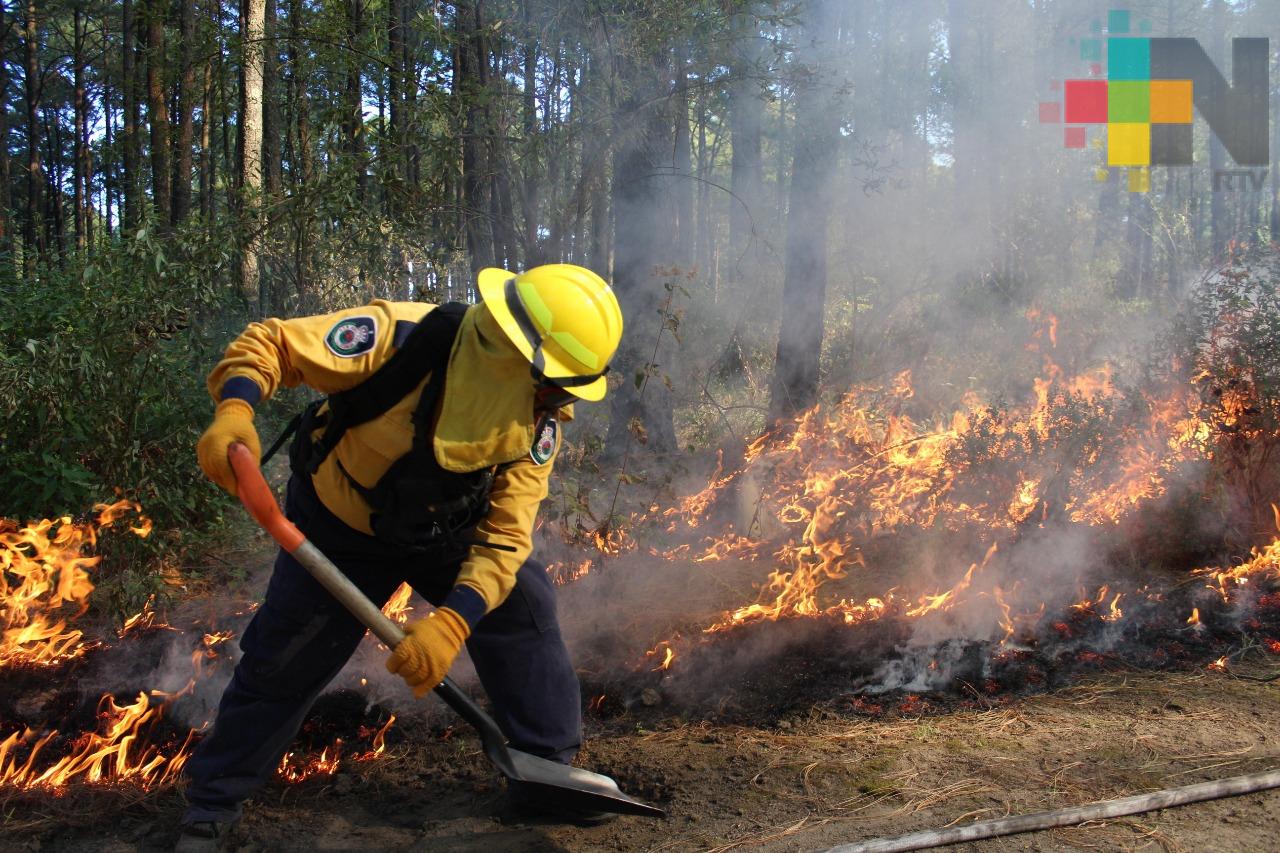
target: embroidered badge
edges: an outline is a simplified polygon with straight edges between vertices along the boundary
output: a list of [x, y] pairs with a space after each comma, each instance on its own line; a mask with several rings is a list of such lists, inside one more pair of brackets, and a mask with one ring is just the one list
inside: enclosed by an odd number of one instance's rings
[[530, 450], [530, 457], [537, 465], [543, 465], [551, 459], [556, 450], [558, 426], [557, 420], [551, 414], [543, 414], [539, 419], [535, 427], [533, 443]]
[[342, 319], [332, 327], [325, 337], [326, 346], [336, 356], [346, 358], [358, 356], [373, 349], [377, 329], [376, 320], [370, 316], [358, 316]]

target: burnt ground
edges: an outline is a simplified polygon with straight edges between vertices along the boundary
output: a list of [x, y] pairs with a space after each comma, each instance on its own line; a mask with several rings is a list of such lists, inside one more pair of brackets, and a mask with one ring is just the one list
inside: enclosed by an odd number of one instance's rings
[[[626, 818], [595, 828], [501, 823], [501, 789], [468, 732], [404, 727], [384, 758], [297, 785], [274, 784], [251, 804], [236, 836], [238, 850], [728, 850], [815, 850], [847, 841], [1014, 813], [1022, 813], [1267, 769], [1280, 758], [1280, 709], [1276, 683], [1258, 683], [1219, 673], [1108, 673], [992, 710], [919, 715], [892, 710], [875, 718], [855, 719], [820, 710], [784, 719], [772, 727], [726, 726], [674, 721], [639, 727], [624, 719], [591, 723], [582, 763], [615, 776], [625, 788], [662, 804], [670, 814], [665, 820]], [[1081, 827], [968, 845], [971, 850], [1139, 849], [1273, 851], [1280, 832], [1280, 792], [1270, 792]], [[131, 804], [125, 794], [7, 804], [1, 845], [12, 850], [120, 851], [164, 849], [182, 805], [178, 793], [170, 791]]]
[[[1177, 620], [1136, 648], [1165, 651], [1158, 659], [1056, 653], [1072, 643], [1037, 649], [990, 669], [996, 684], [976, 679], [981, 646], [959, 648], [956, 685], [937, 694], [857, 693], [857, 688], [906, 635], [894, 621], [848, 631], [816, 619], [753, 628], [684, 645], [670, 674], [655, 672], [643, 657], [644, 644], [688, 623], [688, 614], [742, 600], [738, 582], [680, 586], [681, 602], [666, 609], [627, 586], [656, 573], [619, 573], [610, 578], [588, 578], [562, 590], [562, 612], [590, 705], [582, 764], [615, 777], [625, 790], [667, 808], [664, 821], [625, 817], [594, 829], [503, 821], [501, 783], [483, 759], [476, 739], [433, 700], [424, 706], [345, 693], [323, 700], [306, 731], [312, 745], [378, 726], [392, 710], [400, 715], [378, 760], [344, 763], [338, 773], [293, 784], [274, 781], [250, 804], [234, 838], [237, 850], [486, 850], [805, 850], [965, 821], [1036, 811], [1263, 770], [1280, 765], [1280, 681], [1269, 682], [1280, 659], [1259, 649], [1235, 657], [1228, 672], [1205, 671], [1204, 658], [1224, 651], [1230, 631], [1190, 632]], [[77, 787], [58, 798], [45, 794], [3, 796], [0, 850], [157, 851], [172, 844], [183, 801], [174, 787], [150, 793]], [[1270, 792], [1075, 828], [967, 845], [970, 850], [1129, 849], [1271, 851], [1280, 835], [1280, 792]], [[171, 643], [164, 632], [120, 643], [131, 666], [105, 665], [107, 651], [54, 679], [8, 673], [0, 704], [6, 719], [52, 713], [69, 722], [89, 720], [93, 690], [69, 691], [72, 680], [98, 685], [111, 673], [136, 693], [144, 674], [171, 670], [198, 642]], [[372, 675], [381, 654], [371, 646], [364, 651], [370, 690], [387, 686]], [[227, 609], [222, 598], [194, 603], [200, 613]]]

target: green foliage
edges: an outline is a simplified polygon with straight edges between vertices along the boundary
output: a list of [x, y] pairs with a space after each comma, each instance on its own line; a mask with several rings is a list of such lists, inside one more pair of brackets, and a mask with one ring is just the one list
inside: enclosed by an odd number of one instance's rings
[[[157, 534], [144, 541], [131, 536], [113, 537], [122, 550], [106, 562], [143, 568], [160, 553], [218, 522], [226, 500], [200, 475], [193, 449], [211, 405], [202, 382], [223, 337], [209, 319], [220, 307], [214, 288], [232, 262], [224, 237], [209, 228], [159, 239], [146, 227], [135, 235], [101, 247], [89, 260], [42, 268], [37, 283], [8, 279], [0, 285], [0, 439], [5, 462], [0, 468], [0, 515], [20, 520], [87, 513], [94, 503], [114, 501], [118, 495], [139, 501], [156, 523]], [[135, 578], [118, 597], [117, 605], [134, 605], [154, 585]]]

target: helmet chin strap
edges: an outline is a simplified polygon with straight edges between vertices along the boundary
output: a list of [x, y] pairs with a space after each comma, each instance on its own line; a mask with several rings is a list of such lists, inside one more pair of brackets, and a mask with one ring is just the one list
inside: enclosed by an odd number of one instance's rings
[[504, 295], [506, 305], [521, 332], [532, 349], [531, 364], [531, 375], [538, 382], [547, 382], [562, 388], [580, 387], [592, 384], [609, 372], [608, 364], [598, 373], [582, 376], [550, 377], [545, 374], [545, 358], [542, 348], [544, 340], [526, 309], [517, 289], [515, 278], [507, 279], [504, 288]]

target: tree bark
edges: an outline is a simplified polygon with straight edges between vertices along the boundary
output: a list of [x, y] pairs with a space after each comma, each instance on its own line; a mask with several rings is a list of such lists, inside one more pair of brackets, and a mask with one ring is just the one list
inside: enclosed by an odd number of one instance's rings
[[[0, 255], [9, 255], [13, 248], [11, 217], [10, 212], [11, 195], [10, 191], [11, 167], [8, 144], [0, 145]], [[7, 55], [9, 44], [10, 24], [5, 7], [0, 3], [0, 57]], [[3, 102], [0, 106], [0, 140], [7, 141], [9, 137], [8, 104]], [[9, 84], [9, 72], [7, 63], [0, 61], [0, 94], [7, 95]], [[5, 257], [5, 263], [11, 262], [11, 258]]]
[[387, 170], [391, 185], [387, 193], [386, 209], [389, 217], [396, 218], [399, 209], [398, 188], [402, 180], [404, 157], [404, 139], [402, 93], [404, 86], [403, 62], [404, 58], [403, 28], [401, 0], [387, 0], [387, 37], [388, 53], [387, 82], [389, 121], [389, 166]]
[[295, 290], [299, 301], [305, 305], [308, 297], [310, 273], [309, 265], [312, 216], [307, 200], [313, 181], [312, 134], [309, 119], [309, 104], [305, 79], [300, 66], [301, 59], [298, 47], [301, 35], [301, 19], [303, 12], [303, 0], [288, 0], [290, 37], [288, 49], [290, 110], [295, 124], [296, 169], [294, 175], [294, 194], [301, 202], [295, 206], [294, 266]]
[[194, 135], [194, 110], [196, 98], [196, 68], [194, 59], [196, 23], [194, 0], [180, 0], [180, 32], [181, 36], [180, 55], [181, 72], [178, 105], [179, 114], [176, 164], [173, 183], [172, 218], [175, 224], [183, 222], [188, 216], [191, 208]]
[[263, 150], [262, 155], [265, 198], [274, 201], [282, 195], [282, 174], [280, 128], [278, 119], [280, 106], [277, 85], [279, 64], [277, 8], [277, 0], [265, 0], [264, 14], [265, 18], [263, 61]]
[[83, 252], [88, 244], [89, 201], [90, 191], [87, 168], [89, 156], [84, 75], [85, 71], [85, 59], [84, 55], [86, 22], [81, 4], [77, 1], [73, 8], [73, 105], [75, 145], [73, 168], [73, 186], [74, 222], [77, 248]]
[[27, 111], [27, 125], [26, 129], [28, 153], [27, 176], [27, 205], [23, 247], [24, 269], [27, 279], [34, 279], [37, 259], [44, 247], [39, 228], [44, 178], [41, 166], [39, 119], [40, 84], [39, 72], [37, 12], [35, 0], [27, 0], [24, 39], [25, 96]]
[[741, 283], [743, 292], [750, 293], [758, 275], [760, 260], [760, 240], [753, 232], [754, 225], [764, 213], [763, 197], [762, 128], [764, 109], [762, 90], [756, 78], [764, 58], [764, 43], [758, 32], [755, 17], [749, 8], [735, 16], [732, 28], [734, 38], [728, 88], [731, 149], [730, 176], [732, 197], [729, 201], [729, 262], [733, 279]]
[[831, 207], [830, 176], [835, 172], [839, 134], [839, 88], [832, 65], [838, 17], [831, 2], [811, 0], [803, 13], [804, 25], [796, 57], [801, 64], [796, 90], [796, 132], [787, 231], [783, 293], [777, 355], [770, 391], [769, 419], [774, 422], [790, 418], [816, 404], [823, 337], [827, 278], [827, 240]]
[[241, 294], [252, 311], [260, 310], [259, 254], [261, 242], [259, 214], [261, 200], [262, 174], [263, 53], [265, 29], [265, 0], [244, 0], [242, 22], [244, 85], [243, 91], [244, 111], [242, 116], [243, 142], [241, 166], [241, 183], [244, 236], [240, 278]]
[[132, 0], [122, 0], [122, 72], [123, 126], [121, 135], [123, 170], [122, 189], [124, 198], [123, 227], [127, 229], [136, 228], [140, 220], [141, 210], [141, 199], [139, 175], [141, 157], [140, 124], [140, 110], [136, 63], [138, 50], [136, 28], [137, 23]]
[[488, 131], [488, 77], [487, 52], [483, 32], [483, 0], [462, 0], [456, 4], [456, 29], [457, 45], [454, 89], [463, 118], [462, 150], [462, 203], [467, 250], [473, 274], [496, 263], [492, 228], [490, 195], [492, 183], [488, 178], [488, 167], [485, 148], [485, 137]]
[[344, 118], [343, 122], [347, 151], [356, 170], [357, 190], [357, 201], [362, 207], [365, 199], [367, 183], [364, 150], [362, 87], [362, 62], [358, 53], [363, 24], [363, 0], [347, 0], [348, 17], [346, 35], [348, 48], [346, 61], [347, 65]]
[[164, 0], [150, 0], [147, 11], [147, 35], [146, 74], [148, 98], [148, 117], [150, 128], [150, 152], [152, 171], [152, 201], [159, 225], [164, 229], [171, 223], [172, 175], [168, 106], [164, 83], [165, 69], [165, 20], [168, 3]]
[[648, 451], [669, 452], [676, 448], [671, 389], [664, 374], [670, 369], [673, 339], [666, 326], [670, 311], [661, 267], [671, 263], [675, 237], [674, 222], [667, 196], [670, 179], [667, 173], [675, 137], [670, 97], [670, 53], [660, 48], [639, 58], [619, 57], [619, 75], [628, 93], [616, 120], [615, 137], [617, 141], [613, 187], [613, 205], [616, 226], [614, 288], [629, 326], [613, 366], [625, 379], [612, 395], [606, 453], [617, 457], [632, 440], [628, 436], [643, 436]]
[[674, 124], [673, 190], [675, 194], [676, 234], [676, 264], [688, 270], [694, 263], [694, 240], [695, 236], [694, 205], [695, 177], [693, 173], [692, 141], [689, 115], [690, 105], [688, 78], [689, 49], [682, 41], [675, 50], [675, 71]]

